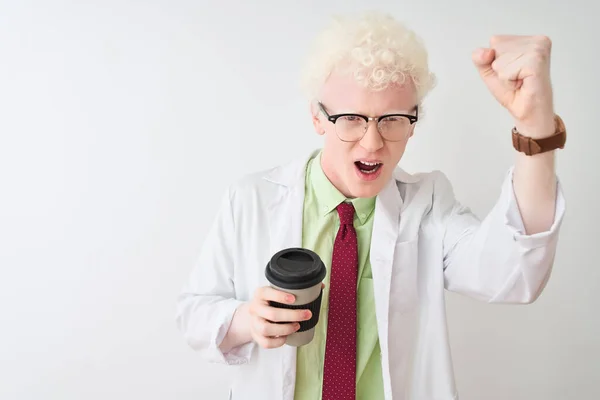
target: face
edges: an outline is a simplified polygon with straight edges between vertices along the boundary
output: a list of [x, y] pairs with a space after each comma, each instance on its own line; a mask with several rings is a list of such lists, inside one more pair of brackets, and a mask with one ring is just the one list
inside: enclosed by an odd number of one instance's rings
[[[384, 141], [377, 128], [377, 121], [370, 121], [366, 132], [360, 141], [352, 142], [345, 142], [339, 139], [334, 124], [328, 120], [317, 104], [312, 105], [313, 124], [317, 133], [324, 136], [324, 144], [322, 154], [322, 167], [327, 177], [337, 189], [349, 198], [376, 196], [390, 179], [393, 171], [402, 157], [408, 140], [414, 132], [414, 124], [410, 126], [409, 133], [400, 141]], [[372, 91], [360, 85], [350, 76], [333, 73], [323, 86], [319, 100], [325, 107], [328, 114], [353, 113], [373, 117], [398, 113], [414, 115], [417, 102], [413, 84], [391, 86], [384, 91]]]

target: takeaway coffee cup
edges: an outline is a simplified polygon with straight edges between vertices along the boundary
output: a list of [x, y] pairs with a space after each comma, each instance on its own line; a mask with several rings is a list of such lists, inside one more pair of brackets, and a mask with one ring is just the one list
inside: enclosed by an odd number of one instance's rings
[[309, 309], [312, 313], [312, 319], [305, 321], [300, 321], [300, 329], [287, 337], [286, 344], [298, 347], [309, 343], [314, 338], [314, 330], [319, 318], [322, 294], [322, 288], [321, 284], [326, 274], [326, 269], [320, 257], [313, 251], [302, 248], [289, 248], [280, 251], [273, 255], [266, 268], [265, 274], [271, 285], [275, 289], [295, 295], [295, 302], [291, 304], [284, 304], [276, 302], [268, 302], [272, 307], [292, 309]]

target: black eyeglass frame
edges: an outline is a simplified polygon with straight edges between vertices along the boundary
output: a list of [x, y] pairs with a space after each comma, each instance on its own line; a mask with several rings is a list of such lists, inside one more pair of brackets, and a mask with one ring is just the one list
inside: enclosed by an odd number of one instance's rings
[[[324, 105], [320, 102], [317, 102], [321, 110], [330, 122], [331, 122], [335, 125], [336, 121], [341, 117], [351, 116], [360, 118], [364, 120], [367, 124], [367, 128], [363, 134], [359, 139], [349, 141], [340, 138], [336, 130], [336, 134], [340, 140], [347, 142], [356, 142], [362, 140], [368, 129], [368, 123], [373, 120], [376, 120], [377, 126], [382, 119], [390, 117], [406, 117], [412, 125], [418, 121], [418, 116], [419, 108], [417, 104], [415, 107], [415, 115], [398, 113], [399, 114], [386, 114], [381, 116], [375, 117], [369, 117], [364, 115], [353, 113], [346, 113], [334, 114], [330, 115], [326, 110]], [[378, 131], [384, 140], [394, 142], [401, 141], [404, 139], [396, 140], [390, 140], [385, 138], [381, 133], [378, 126]]]

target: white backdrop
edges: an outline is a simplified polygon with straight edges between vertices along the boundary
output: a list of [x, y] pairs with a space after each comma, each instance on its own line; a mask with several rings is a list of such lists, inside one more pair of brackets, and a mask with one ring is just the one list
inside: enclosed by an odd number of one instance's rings
[[539, 302], [525, 307], [485, 305], [459, 296], [447, 295], [454, 358], [462, 400], [537, 399], [600, 399], [600, 271], [595, 254], [598, 249], [600, 162], [595, 154], [600, 146], [598, 110], [598, 4], [586, 0], [558, 1], [477, 0], [381, 1], [254, 1], [24, 1], [0, 0], [0, 400], [224, 399], [228, 368], [205, 364], [185, 344], [174, 323], [175, 299], [193, 264], [219, 196], [229, 182], [247, 172], [270, 167], [320, 146], [320, 138], [312, 131], [307, 106], [298, 90], [299, 64], [312, 37], [333, 12], [384, 8], [405, 21], [425, 39], [439, 83], [426, 103], [428, 112], [400, 165], [411, 171], [442, 169], [453, 180], [458, 197], [482, 217], [494, 203], [503, 176], [513, 159], [510, 138], [511, 119], [488, 93], [472, 65], [470, 53], [496, 33], [547, 34], [553, 39], [553, 75], [557, 110], [564, 118], [570, 131], [566, 149], [559, 153], [558, 170], [569, 202], [553, 276]]

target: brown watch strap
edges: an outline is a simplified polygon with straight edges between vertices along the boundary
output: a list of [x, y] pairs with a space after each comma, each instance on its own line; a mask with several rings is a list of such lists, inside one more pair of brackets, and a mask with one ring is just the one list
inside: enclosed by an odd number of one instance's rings
[[560, 149], [564, 148], [566, 141], [566, 131], [564, 123], [560, 117], [557, 115], [555, 116], [556, 128], [554, 135], [546, 138], [538, 139], [534, 139], [530, 137], [524, 136], [519, 133], [516, 128], [513, 128], [512, 133], [512, 140], [514, 148], [518, 151], [526, 154], [527, 155], [534, 155], [554, 150], [560, 148]]

